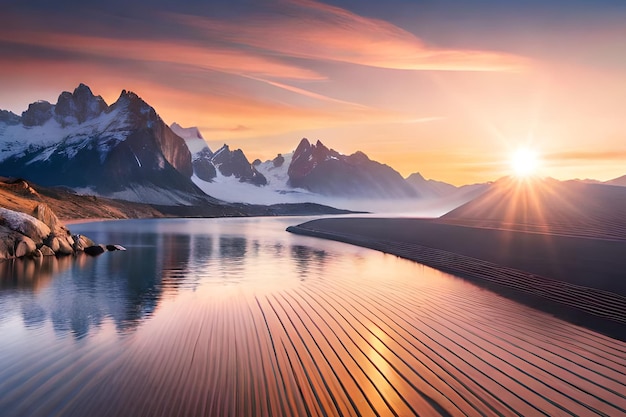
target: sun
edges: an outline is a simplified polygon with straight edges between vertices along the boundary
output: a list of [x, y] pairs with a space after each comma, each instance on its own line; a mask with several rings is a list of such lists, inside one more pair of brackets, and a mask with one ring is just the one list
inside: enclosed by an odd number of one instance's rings
[[521, 178], [529, 177], [536, 174], [539, 164], [539, 158], [537, 152], [528, 148], [518, 148], [511, 156], [510, 162], [514, 175]]

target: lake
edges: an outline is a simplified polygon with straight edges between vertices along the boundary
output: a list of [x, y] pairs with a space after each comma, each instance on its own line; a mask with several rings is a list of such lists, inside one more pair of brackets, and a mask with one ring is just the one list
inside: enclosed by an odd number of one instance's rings
[[626, 415], [626, 344], [526, 307], [466, 281], [404, 259], [345, 244], [289, 234], [284, 229], [309, 218], [246, 218], [238, 219], [194, 219], [134, 220], [76, 224], [69, 228], [102, 243], [122, 244], [128, 250], [100, 255], [0, 263], [0, 416], [111, 416], [450, 415]]

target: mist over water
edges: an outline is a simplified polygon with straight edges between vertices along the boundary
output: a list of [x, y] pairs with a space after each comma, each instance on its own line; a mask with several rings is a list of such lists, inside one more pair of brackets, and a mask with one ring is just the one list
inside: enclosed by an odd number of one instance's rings
[[98, 242], [123, 244], [127, 252], [110, 252], [97, 257], [58, 258], [2, 263], [0, 273], [0, 412], [1, 416], [222, 415], [391, 414], [492, 414], [496, 412], [555, 415], [566, 410], [579, 415], [603, 414], [617, 415], [626, 411], [626, 344], [561, 321], [501, 297], [458, 278], [409, 261], [362, 248], [286, 233], [285, 227], [309, 220], [304, 218], [251, 218], [243, 219], [182, 219], [118, 221], [72, 225], [72, 232], [85, 234]]

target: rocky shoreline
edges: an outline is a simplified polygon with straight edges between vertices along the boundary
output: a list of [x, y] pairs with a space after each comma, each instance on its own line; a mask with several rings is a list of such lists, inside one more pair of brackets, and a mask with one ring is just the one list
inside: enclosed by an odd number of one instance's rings
[[108, 250], [125, 250], [120, 245], [99, 245], [84, 235], [74, 234], [61, 222], [53, 211], [44, 202], [36, 205], [31, 214], [0, 207], [0, 260], [26, 257], [31, 258], [39, 258], [45, 256], [66, 256], [73, 255], [79, 252], [83, 252], [89, 255], [98, 255]]

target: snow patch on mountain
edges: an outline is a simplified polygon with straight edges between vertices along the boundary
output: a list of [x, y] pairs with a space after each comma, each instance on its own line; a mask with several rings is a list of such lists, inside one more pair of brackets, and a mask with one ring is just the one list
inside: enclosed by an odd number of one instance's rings
[[210, 182], [202, 180], [196, 175], [192, 176], [192, 182], [207, 194], [221, 200], [235, 203], [262, 204], [266, 205], [282, 203], [294, 203], [315, 202], [317, 196], [305, 190], [289, 188], [279, 182], [269, 183], [264, 186], [257, 186], [246, 182], [242, 182], [234, 176], [225, 176], [218, 169], [215, 178]]
[[21, 124], [11, 125], [0, 123], [0, 162], [10, 157], [20, 157], [40, 150], [47, 149], [30, 160], [30, 163], [48, 159], [55, 153], [63, 155], [70, 159], [74, 157], [80, 149], [87, 147], [91, 144], [96, 146], [103, 159], [111, 148], [125, 139], [128, 133], [129, 123], [121, 112], [124, 110], [119, 108], [107, 113], [103, 113], [97, 117], [81, 124], [63, 125], [53, 118], [38, 126], [25, 126]]
[[210, 149], [206, 141], [197, 127], [191, 127], [185, 128], [175, 122], [170, 125], [170, 127], [175, 134], [184, 139], [189, 149], [192, 154], [196, 154], [206, 149]]

